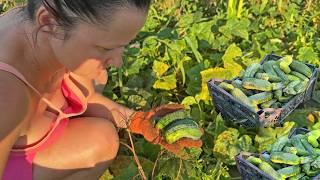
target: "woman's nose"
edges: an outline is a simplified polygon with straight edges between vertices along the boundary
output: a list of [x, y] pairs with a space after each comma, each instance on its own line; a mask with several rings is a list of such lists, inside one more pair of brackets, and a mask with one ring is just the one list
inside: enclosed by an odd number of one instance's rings
[[117, 56], [119, 57], [112, 58], [111, 62], [111, 66], [112, 65], [117, 68], [119, 68], [123, 65], [123, 61], [122, 56]]
[[123, 64], [123, 51], [124, 49], [122, 48], [120, 48], [114, 52], [109, 62], [109, 65], [116, 66], [114, 67], [120, 68]]

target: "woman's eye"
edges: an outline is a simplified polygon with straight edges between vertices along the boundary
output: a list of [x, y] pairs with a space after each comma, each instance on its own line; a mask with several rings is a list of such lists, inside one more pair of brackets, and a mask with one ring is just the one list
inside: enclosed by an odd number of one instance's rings
[[99, 50], [106, 52], [113, 50], [110, 48], [99, 47], [101, 46], [97, 47], [99, 48]]

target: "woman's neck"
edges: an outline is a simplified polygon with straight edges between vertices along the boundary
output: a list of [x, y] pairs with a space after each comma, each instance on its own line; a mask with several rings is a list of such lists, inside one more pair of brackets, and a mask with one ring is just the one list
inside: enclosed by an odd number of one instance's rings
[[22, 20], [23, 11], [12, 10], [13, 12], [5, 15], [0, 18], [0, 23], [4, 22], [5, 26], [0, 27], [0, 33], [5, 34], [5, 38], [0, 38], [0, 42], [2, 49], [0, 52], [0, 57], [2, 62], [2, 56], [5, 60], [4, 61], [12, 65], [25, 76], [28, 82], [32, 85], [42, 94], [49, 93], [58, 88], [59, 83], [66, 71], [64, 67], [57, 61], [51, 48], [47, 37], [40, 35], [42, 33], [37, 33], [34, 24], [27, 20]]

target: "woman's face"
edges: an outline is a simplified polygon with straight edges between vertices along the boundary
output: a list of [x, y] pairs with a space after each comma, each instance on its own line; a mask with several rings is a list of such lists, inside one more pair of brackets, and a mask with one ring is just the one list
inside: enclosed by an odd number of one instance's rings
[[60, 40], [56, 38], [52, 38], [50, 42], [56, 58], [69, 70], [79, 75], [80, 75], [95, 79], [101, 74], [105, 76], [106, 72], [105, 69], [110, 66], [121, 67], [123, 62], [122, 57], [124, 48], [135, 37], [142, 27], [146, 18], [146, 13], [142, 10], [134, 8], [129, 8], [125, 9], [119, 10], [113, 14], [112, 19], [103, 27], [100, 25], [95, 25], [84, 23], [79, 23], [70, 32], [68, 39], [64, 40]]

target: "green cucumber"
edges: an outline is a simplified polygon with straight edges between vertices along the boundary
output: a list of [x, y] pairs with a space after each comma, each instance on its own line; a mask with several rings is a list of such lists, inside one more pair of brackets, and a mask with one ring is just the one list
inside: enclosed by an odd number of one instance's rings
[[251, 163], [255, 165], [260, 165], [258, 164], [262, 163], [262, 160], [259, 158], [253, 156], [249, 156], [246, 160]]
[[182, 138], [190, 138], [194, 140], [198, 140], [201, 138], [202, 134], [202, 132], [198, 126], [193, 120], [189, 119], [182, 119], [175, 121], [167, 126], [164, 130], [164, 136], [167, 142], [167, 143], [171, 144]]
[[300, 73], [304, 75], [309, 78], [311, 78], [312, 74], [312, 70], [305, 64], [301, 62], [297, 61], [294, 60], [290, 65], [290, 67], [291, 69]]
[[281, 175], [275, 170], [274, 170], [272, 166], [266, 162], [263, 162], [259, 164], [259, 169], [261, 170], [270, 176], [276, 179], [276, 180], [281, 179]]
[[284, 57], [279, 60], [280, 62], [280, 69], [287, 74], [291, 72], [291, 70], [289, 66], [293, 61], [293, 57], [288, 55]]
[[253, 78], [245, 78], [242, 82], [242, 86], [247, 89], [253, 90], [268, 91], [272, 91], [272, 84], [269, 82], [265, 80]]
[[275, 61], [268, 61], [264, 63], [263, 66], [264, 71], [269, 74], [275, 76], [279, 76], [277, 74], [273, 68], [273, 65], [277, 62]]
[[252, 64], [249, 66], [248, 66], [246, 70], [243, 78], [253, 78], [257, 72], [258, 72], [261, 67], [262, 66], [258, 63], [254, 63]]
[[289, 166], [278, 170], [277, 171], [281, 176], [283, 179], [291, 177], [297, 175], [301, 172], [301, 168], [298, 166]]
[[297, 77], [303, 81], [309, 81], [309, 78], [302, 74], [296, 71], [292, 71], [290, 74]]
[[221, 82], [218, 86], [223, 89], [227, 91], [228, 92], [230, 92], [233, 88], [234, 90], [234, 86], [231, 84], [225, 82]]
[[170, 113], [160, 118], [157, 122], [155, 127], [161, 130], [162, 129], [172, 122], [179, 119], [190, 118], [190, 113], [184, 110], [180, 110], [176, 111], [172, 113]]
[[300, 164], [300, 159], [297, 155], [288, 153], [280, 152], [273, 152], [272, 154], [271, 152], [271, 156], [270, 158], [273, 163], [287, 164], [290, 165], [296, 165]]
[[277, 102], [277, 99], [273, 99], [269, 101], [261, 104], [261, 106], [263, 109], [268, 108], [270, 108], [273, 104]]
[[284, 137], [280, 137], [272, 146], [271, 150], [272, 154], [274, 152], [281, 152], [284, 147], [289, 141], [289, 140], [287, 136], [282, 136]]
[[283, 92], [288, 94], [291, 95], [296, 95], [297, 93], [294, 88], [299, 84], [300, 84], [301, 81], [293, 81], [291, 82], [290, 82], [288, 86], [283, 90]]
[[250, 101], [255, 104], [261, 104], [269, 101], [272, 100], [273, 96], [273, 93], [269, 92], [264, 92], [260, 93], [253, 95], [249, 97]]

